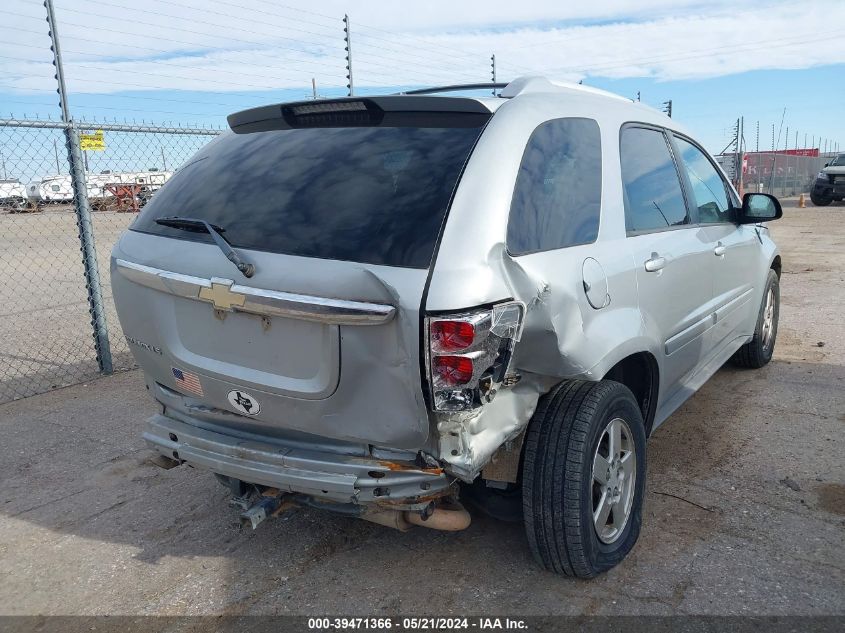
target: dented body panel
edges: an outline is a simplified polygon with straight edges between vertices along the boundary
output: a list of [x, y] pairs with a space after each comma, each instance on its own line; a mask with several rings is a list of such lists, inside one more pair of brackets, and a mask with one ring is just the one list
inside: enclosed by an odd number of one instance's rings
[[[229, 416], [227, 424], [244, 432], [274, 435], [292, 431], [360, 444], [379, 444], [401, 449], [417, 449], [425, 445], [430, 431], [420, 385], [418, 328], [419, 304], [427, 271], [302, 258], [258, 252], [248, 253], [258, 270], [252, 279], [237, 281], [258, 288], [313, 296], [317, 287], [321, 296], [390, 305], [399, 309], [391, 321], [378, 325], [331, 325], [275, 316], [264, 322], [261, 316], [233, 311], [216, 312], [211, 305], [154, 290], [131, 281], [115, 265], [119, 259], [202, 278], [233, 278], [236, 272], [213, 245], [190, 244], [191, 259], [184, 258], [184, 245], [177, 240], [129, 231], [121, 239], [113, 251], [112, 287], [117, 305], [133, 307], [119, 310], [122, 330], [134, 340], [156, 345], [160, 354], [130, 343], [130, 347], [150, 380], [178, 393], [179, 388], [171, 371], [173, 367], [199, 375], [204, 395], [185, 393], [174, 406], [185, 412], [200, 406]], [[261, 404], [259, 413], [249, 417], [233, 413], [227, 395], [238, 388], [252, 395]], [[207, 414], [196, 417], [205, 426]]]

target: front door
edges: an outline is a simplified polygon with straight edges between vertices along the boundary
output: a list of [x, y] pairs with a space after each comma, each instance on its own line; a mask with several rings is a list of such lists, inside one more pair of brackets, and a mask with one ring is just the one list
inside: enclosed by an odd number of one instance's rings
[[754, 299], [754, 286], [764, 281], [753, 277], [759, 268], [757, 260], [759, 242], [754, 227], [734, 224], [734, 210], [739, 204], [738, 198], [712, 161], [703, 150], [686, 138], [674, 134], [673, 141], [687, 180], [692, 204], [697, 208], [698, 220], [710, 249], [709, 266], [712, 270], [714, 325], [709, 336], [714, 353], [738, 337], [753, 334], [757, 303]]

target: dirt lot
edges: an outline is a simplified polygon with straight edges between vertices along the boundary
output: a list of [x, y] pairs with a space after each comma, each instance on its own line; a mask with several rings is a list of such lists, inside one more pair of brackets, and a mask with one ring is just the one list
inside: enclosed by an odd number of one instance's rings
[[784, 254], [781, 323], [775, 361], [759, 372], [724, 368], [652, 437], [643, 534], [630, 559], [609, 573], [590, 582], [562, 578], [539, 570], [531, 559], [520, 525], [498, 523], [477, 515], [468, 531], [451, 535], [422, 530], [401, 534], [376, 525], [301, 509], [252, 533], [239, 530], [235, 511], [226, 506], [224, 491], [211, 475], [184, 466], [166, 471], [152, 466], [139, 436], [142, 420], [154, 410], [135, 371], [0, 406], [2, 478], [0, 500], [0, 614], [438, 614], [461, 613], [578, 614], [845, 614], [845, 349], [845, 205], [826, 208], [788, 209], [785, 219], [771, 226]]
[[[75, 214], [67, 206], [53, 205], [38, 213], [22, 214], [0, 214], [0, 269], [5, 273], [0, 288], [0, 339], [3, 343], [0, 353], [0, 403], [95, 377], [98, 372]], [[97, 212], [92, 215], [103, 293], [107, 309], [115, 368], [130, 367], [131, 359], [110, 299], [109, 255], [119, 236], [137, 215], [131, 213]]]

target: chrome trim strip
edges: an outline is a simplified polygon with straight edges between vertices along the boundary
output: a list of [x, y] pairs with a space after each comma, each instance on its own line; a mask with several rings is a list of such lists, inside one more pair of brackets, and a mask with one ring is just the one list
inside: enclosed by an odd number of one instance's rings
[[715, 314], [717, 323], [725, 319], [730, 313], [739, 308], [751, 299], [752, 289], [749, 288], [729, 301], [721, 307], [716, 310]]
[[709, 313], [695, 323], [666, 340], [665, 345], [665, 353], [667, 356], [672, 354], [687, 344], [695, 340], [707, 331], [715, 323], [715, 313]]
[[244, 297], [241, 304], [219, 308], [266, 316], [274, 316], [299, 319], [334, 325], [376, 325], [389, 322], [395, 315], [397, 309], [392, 305], [319, 297], [257, 288], [236, 284], [232, 280], [216, 278], [208, 279], [166, 271], [116, 258], [115, 263], [118, 270], [126, 279], [143, 286], [172, 295], [214, 304], [214, 300], [201, 295], [203, 289], [212, 290], [218, 287], [232, 295]]

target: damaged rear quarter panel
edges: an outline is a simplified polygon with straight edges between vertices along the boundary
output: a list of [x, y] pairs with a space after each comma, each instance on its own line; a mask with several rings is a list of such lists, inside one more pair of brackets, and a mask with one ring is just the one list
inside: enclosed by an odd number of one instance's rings
[[[426, 306], [427, 311], [460, 310], [513, 298], [527, 305], [523, 333], [515, 348], [510, 370], [523, 376], [514, 388], [501, 388], [493, 401], [474, 411], [431, 415], [440, 446], [439, 455], [452, 473], [470, 482], [502, 444], [522, 433], [536, 408], [539, 397], [565, 378], [599, 380], [617, 361], [634, 352], [655, 349], [655, 344], [646, 334], [637, 305], [637, 287], [631, 252], [625, 243], [624, 214], [618, 154], [618, 132], [626, 112], [598, 118], [603, 146], [601, 223], [596, 243], [512, 257], [506, 247], [507, 225], [513, 191], [524, 148], [534, 128], [549, 119], [568, 117], [596, 118], [595, 113], [565, 106], [545, 94], [535, 100], [528, 96], [502, 106], [488, 125], [468, 164], [454, 200], [434, 268]], [[607, 277], [609, 303], [601, 309], [592, 308], [585, 295], [582, 267], [587, 256], [598, 260]]]

